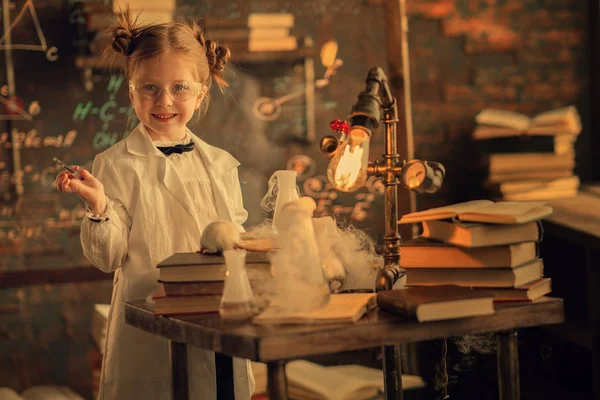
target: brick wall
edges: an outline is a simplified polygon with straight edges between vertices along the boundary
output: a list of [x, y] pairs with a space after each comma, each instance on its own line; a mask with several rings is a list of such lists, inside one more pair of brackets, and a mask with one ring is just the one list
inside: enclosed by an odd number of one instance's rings
[[577, 171], [584, 180], [591, 176], [590, 155], [587, 151], [590, 139], [587, 97], [587, 40], [585, 28], [585, 2], [568, 0], [506, 0], [502, 1], [484, 0], [408, 0], [412, 90], [416, 155], [421, 158], [442, 160], [447, 168], [447, 177], [444, 189], [438, 195], [418, 198], [419, 209], [443, 203], [468, 199], [478, 195], [473, 146], [470, 136], [477, 112], [486, 107], [495, 107], [518, 111], [530, 115], [555, 107], [571, 104], [577, 105], [584, 123], [584, 129], [577, 143]]

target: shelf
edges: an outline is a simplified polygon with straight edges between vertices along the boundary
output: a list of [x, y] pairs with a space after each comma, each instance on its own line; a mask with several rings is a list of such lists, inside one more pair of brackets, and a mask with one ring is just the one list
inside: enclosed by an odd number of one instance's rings
[[74, 267], [58, 269], [47, 269], [20, 271], [4, 271], [0, 272], [0, 289], [21, 287], [34, 285], [57, 284], [84, 282], [107, 280], [112, 280], [114, 273], [105, 273], [92, 266], [81, 266], [79, 267]]
[[75, 65], [79, 68], [107, 69], [111, 69], [120, 70], [124, 69], [124, 62], [117, 58], [112, 62], [109, 60], [101, 57], [95, 56], [78, 56], [75, 60]]
[[280, 61], [285, 62], [302, 61], [306, 58], [315, 56], [313, 48], [301, 48], [291, 51], [263, 51], [259, 52], [241, 51], [232, 50], [231, 62], [244, 63], [251, 63], [274, 62]]
[[[288, 62], [303, 61], [305, 58], [314, 56], [314, 48], [302, 48], [292, 51], [265, 51], [261, 52], [239, 51], [232, 51], [231, 63], [251, 63], [274, 62]], [[75, 60], [75, 65], [79, 68], [108, 69], [124, 69], [124, 64], [116, 59], [111, 65], [110, 60], [106, 60], [100, 57], [88, 56], [78, 56]]]

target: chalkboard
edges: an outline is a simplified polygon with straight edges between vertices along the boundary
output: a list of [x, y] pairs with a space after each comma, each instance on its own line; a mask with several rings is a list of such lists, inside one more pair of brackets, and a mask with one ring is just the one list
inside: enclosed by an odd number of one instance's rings
[[[121, 138], [126, 129], [126, 122], [131, 113], [122, 75], [86, 76], [73, 62], [79, 51], [72, 3], [54, 0], [39, 2], [28, 0], [8, 3], [9, 25], [4, 27], [0, 48], [0, 87], [2, 92], [0, 114], [0, 192], [2, 196], [0, 207], [0, 252], [8, 256], [2, 258], [2, 269], [7, 270], [22, 268], [24, 264], [23, 257], [35, 255], [69, 254], [61, 263], [73, 264], [84, 263], [77, 244], [79, 225], [84, 211], [81, 202], [75, 197], [58, 194], [52, 184], [57, 171], [51, 158], [56, 157], [68, 163], [79, 164], [89, 168], [95, 154], [107, 148]], [[88, 83], [95, 79], [93, 86]]]
[[[81, 68], [76, 65], [77, 57], [88, 54], [87, 44], [90, 39], [81, 29], [79, 2], [75, 0], [19, 0], [10, 2], [9, 20], [14, 22], [0, 40], [0, 216], [0, 271], [37, 270], [89, 265], [80, 252], [79, 227], [84, 214], [83, 204], [77, 197], [56, 192], [53, 183], [57, 170], [51, 158], [57, 157], [67, 163], [90, 168], [95, 155], [124, 138], [137, 123], [128, 98], [125, 77], [118, 69]], [[365, 188], [352, 195], [338, 193], [327, 184], [325, 177], [326, 160], [318, 149], [318, 138], [329, 133], [328, 124], [331, 119], [346, 117], [357, 94], [363, 89], [366, 72], [370, 66], [384, 63], [384, 53], [356, 52], [356, 42], [365, 50], [385, 34], [380, 26], [375, 34], [367, 28], [379, 26], [379, 15], [361, 15], [351, 5], [337, 6], [348, 23], [360, 21], [367, 32], [346, 30], [337, 55], [345, 62], [332, 78], [328, 86], [315, 91], [314, 109], [317, 131], [312, 141], [307, 140], [306, 97], [302, 94], [306, 84], [306, 58], [311, 57], [317, 79], [326, 71], [318, 57], [320, 47], [325, 41], [343, 36], [341, 31], [319, 32], [318, 25], [335, 27], [334, 22], [315, 20], [315, 16], [323, 17], [325, 9], [294, 8], [275, 2], [264, 9], [256, 9], [258, 2], [233, 3], [225, 7], [214, 1], [197, 6], [180, 4], [177, 12], [187, 15], [209, 12], [224, 17], [238, 17], [250, 11], [288, 11], [296, 14], [297, 35], [312, 37], [315, 44], [312, 50], [284, 60], [249, 61], [234, 55], [226, 76], [231, 85], [224, 94], [213, 86], [209, 111], [199, 124], [193, 124], [189, 127], [207, 142], [230, 151], [241, 162], [240, 175], [245, 204], [250, 214], [247, 226], [257, 225], [270, 216], [259, 207], [260, 198], [266, 193], [268, 177], [277, 169], [293, 168], [299, 172], [298, 184], [302, 194], [312, 196], [318, 203], [317, 215], [335, 215], [344, 221], [372, 231], [383, 231], [382, 213], [376, 211], [382, 204], [382, 185], [372, 178]], [[264, 97], [276, 99], [297, 93], [283, 105], [277, 118], [269, 120], [256, 115], [257, 100]], [[372, 151], [378, 151], [376, 138]]]
[[[89, 168], [95, 155], [125, 137], [136, 122], [131, 110], [124, 79], [118, 68], [79, 68], [78, 60], [90, 54], [90, 35], [82, 28], [81, 6], [88, 0], [4, 0], [0, 15], [8, 8], [13, 27], [0, 30], [0, 230], [0, 338], [0, 386], [8, 386], [20, 391], [34, 384], [64, 384], [90, 399], [92, 390], [90, 363], [97, 363], [99, 357], [90, 338], [90, 318], [94, 303], [109, 303], [112, 286], [108, 281], [92, 282], [112, 277], [92, 267], [82, 254], [79, 237], [80, 223], [84, 215], [83, 205], [76, 196], [59, 194], [52, 185], [57, 170], [52, 161], [53, 157]], [[274, 60], [273, 55], [255, 54], [250, 58], [235, 54], [226, 74], [231, 87], [223, 94], [213, 86], [211, 106], [204, 120], [189, 127], [205, 141], [230, 151], [241, 163], [240, 176], [245, 206], [249, 212], [248, 228], [271, 216], [260, 208], [260, 200], [267, 190], [267, 180], [275, 170], [288, 168], [298, 170], [298, 185], [302, 194], [313, 197], [318, 203], [317, 215], [335, 215], [343, 224], [352, 224], [375, 236], [383, 231], [382, 185], [378, 180], [370, 179], [366, 187], [353, 194], [338, 193], [328, 185], [325, 176], [327, 161], [318, 148], [319, 137], [330, 133], [328, 125], [331, 120], [346, 117], [361, 90], [369, 67], [386, 65], [382, 10], [363, 0], [317, 0], [313, 1], [257, 0], [179, 0], [177, 16], [212, 15], [223, 18], [243, 18], [250, 12], [292, 12], [295, 17], [294, 34], [301, 38], [311, 37], [314, 43], [312, 50]], [[319, 59], [320, 48], [331, 39], [339, 43], [338, 57], [344, 61], [327, 86], [314, 90], [314, 141], [307, 140], [306, 97], [302, 94], [306, 84], [306, 56], [313, 56], [315, 80], [323, 77], [326, 71]], [[279, 99], [294, 93], [300, 94], [282, 104], [280, 116], [269, 120], [258, 118], [254, 110], [258, 100], [265, 97]], [[14, 93], [23, 112], [6, 116], [10, 99], [8, 67], [12, 67]], [[377, 157], [381, 152], [381, 133], [374, 136], [370, 155]], [[11, 140], [13, 130], [16, 134], [20, 167], [15, 169], [15, 148]], [[16, 193], [16, 182], [22, 183], [22, 194]], [[7, 42], [6, 30], [10, 30], [10, 47]]]

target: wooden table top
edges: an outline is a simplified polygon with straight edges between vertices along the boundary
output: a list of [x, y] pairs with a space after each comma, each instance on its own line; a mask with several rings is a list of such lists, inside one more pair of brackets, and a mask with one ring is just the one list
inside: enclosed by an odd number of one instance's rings
[[470, 334], [492, 332], [559, 323], [564, 321], [563, 299], [545, 297], [530, 303], [506, 303], [496, 305], [496, 313], [492, 315], [423, 323], [393, 315], [377, 308], [356, 323], [350, 324], [278, 326], [253, 325], [249, 323], [225, 324], [217, 314], [190, 315], [175, 317], [154, 316], [152, 312], [152, 304], [142, 300], [125, 303], [126, 322], [138, 328], [170, 339], [228, 355], [263, 362], [299, 358], [313, 355], [334, 353], [364, 349], [387, 345], [422, 341]]
[[579, 243], [596, 248], [600, 248], [600, 188], [597, 186], [589, 186], [587, 187], [582, 187], [582, 191], [575, 197], [571, 198], [553, 200], [550, 202], [554, 211], [552, 215], [544, 219], [544, 228], [547, 233], [557, 236], [569, 241]]

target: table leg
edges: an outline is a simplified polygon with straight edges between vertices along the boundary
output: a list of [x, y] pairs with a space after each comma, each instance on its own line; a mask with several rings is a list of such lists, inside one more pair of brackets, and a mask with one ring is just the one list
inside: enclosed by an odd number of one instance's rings
[[518, 353], [517, 331], [496, 332], [497, 344], [497, 356], [498, 374], [499, 396], [499, 400], [520, 400], [519, 364]]
[[382, 346], [382, 359], [384, 379], [385, 396], [386, 400], [403, 400], [402, 382], [401, 378], [402, 374], [401, 365], [401, 354], [399, 345]]
[[217, 400], [235, 400], [233, 369], [233, 361], [232, 357], [218, 353], [215, 353], [215, 362], [216, 382]]
[[170, 341], [171, 373], [172, 371], [172, 390], [173, 400], [188, 400], [189, 396], [188, 389], [187, 351], [187, 347], [185, 343]]
[[267, 363], [267, 382], [268, 396], [269, 400], [288, 400], [287, 381], [285, 370], [286, 361], [275, 361]]

